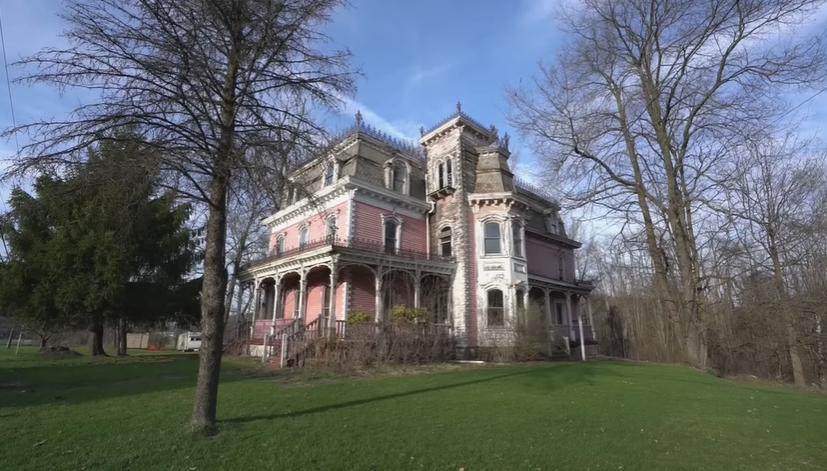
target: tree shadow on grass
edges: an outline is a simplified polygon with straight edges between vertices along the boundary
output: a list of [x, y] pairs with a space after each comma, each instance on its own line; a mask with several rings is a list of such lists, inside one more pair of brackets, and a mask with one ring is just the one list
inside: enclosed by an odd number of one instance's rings
[[[194, 387], [198, 369], [198, 355], [158, 355], [120, 358], [112, 357], [97, 359], [82, 358], [44, 361], [44, 365], [17, 367], [7, 367], [0, 369], [0, 410], [47, 404], [62, 404], [71, 405], [100, 400]], [[222, 367], [222, 383], [243, 379], [230, 368]]]
[[[470, 380], [411, 390], [398, 393], [384, 395], [334, 404], [308, 409], [284, 413], [280, 413], [225, 419], [218, 422], [224, 423], [243, 423], [267, 420], [296, 417], [319, 413], [323, 413], [328, 411], [363, 405], [381, 401], [406, 397], [433, 392], [442, 391], [462, 387], [528, 374], [532, 370], [522, 368], [517, 371], [512, 370], [506, 373]], [[502, 371], [500, 369], [487, 371]]]

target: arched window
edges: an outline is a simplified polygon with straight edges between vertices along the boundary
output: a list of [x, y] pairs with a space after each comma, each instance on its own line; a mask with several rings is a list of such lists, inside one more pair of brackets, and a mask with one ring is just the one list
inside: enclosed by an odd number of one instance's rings
[[504, 304], [504, 299], [503, 292], [498, 289], [492, 289], [487, 292], [487, 325], [490, 327], [500, 327], [505, 325]]
[[500, 235], [500, 227], [499, 223], [493, 222], [489, 222], [484, 224], [484, 247], [486, 255], [499, 254], [501, 253]]
[[400, 161], [395, 161], [392, 167], [392, 190], [401, 193], [405, 193], [406, 184], [407, 180], [407, 169], [404, 163]]
[[523, 228], [517, 223], [512, 221], [513, 243], [513, 255], [519, 257], [523, 257]]
[[564, 280], [565, 273], [563, 252], [558, 252], [558, 270], [559, 280]]
[[293, 203], [294, 201], [294, 191], [293, 187], [289, 187], [287, 188], [286, 197], [286, 204], [289, 205]]
[[445, 227], [440, 230], [438, 235], [439, 243], [440, 255], [444, 257], [448, 257], [452, 256], [452, 231], [450, 227]]
[[337, 238], [337, 221], [335, 216], [331, 216], [327, 218], [325, 226], [325, 235], [329, 243], [334, 243]]
[[304, 226], [299, 229], [299, 248], [303, 248], [307, 245], [308, 241], [309, 229], [307, 226]]
[[397, 253], [398, 247], [398, 224], [395, 220], [389, 219], [384, 222], [384, 249], [385, 253], [393, 254]]
[[329, 161], [326, 166], [324, 178], [324, 187], [332, 184], [334, 180], [335, 172], [335, 164], [333, 161]]
[[450, 160], [446, 160], [445, 164], [446, 176], [446, 182], [448, 187], [452, 187], [453, 185], [452, 170], [452, 165]]
[[284, 235], [279, 235], [276, 239], [274, 251], [276, 255], [281, 255], [284, 251]]
[[438, 188], [436, 189], [440, 189], [444, 188], [444, 165], [445, 164], [441, 163], [438, 166]]

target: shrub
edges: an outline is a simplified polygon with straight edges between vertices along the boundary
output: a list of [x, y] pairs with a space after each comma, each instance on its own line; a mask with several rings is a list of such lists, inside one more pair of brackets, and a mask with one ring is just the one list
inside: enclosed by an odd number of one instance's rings
[[359, 324], [371, 322], [374, 320], [374, 316], [368, 313], [361, 309], [356, 309], [349, 314], [347, 320], [347, 325]]

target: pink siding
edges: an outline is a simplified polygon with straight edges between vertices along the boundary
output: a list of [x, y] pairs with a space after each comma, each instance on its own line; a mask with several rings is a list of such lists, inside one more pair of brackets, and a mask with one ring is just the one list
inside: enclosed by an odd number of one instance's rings
[[285, 250], [297, 247], [299, 242], [299, 228], [304, 224], [309, 223], [308, 241], [312, 241], [321, 239], [325, 237], [326, 227], [325, 228], [326, 215], [331, 213], [336, 214], [338, 210], [337, 226], [338, 232], [338, 237], [341, 238], [346, 234], [346, 229], [348, 222], [348, 203], [345, 202], [319, 212], [312, 215], [305, 220], [286, 227], [280, 227], [271, 231], [269, 246], [269, 254], [274, 254], [276, 240], [279, 235], [285, 234], [285, 241], [284, 246]]
[[559, 279], [559, 274], [558, 254], [563, 253], [564, 273], [564, 281], [574, 282], [574, 258], [572, 249], [561, 247], [549, 242], [542, 241], [529, 237], [526, 241], [526, 249], [527, 267], [528, 273], [555, 279]]
[[[390, 215], [391, 211], [360, 202], [354, 202], [352, 236], [363, 240], [384, 243], [382, 220], [382, 215]], [[397, 215], [402, 221], [400, 248], [408, 250], [414, 250], [422, 252], [426, 252], [426, 223], [424, 219], [417, 219], [403, 215]]]

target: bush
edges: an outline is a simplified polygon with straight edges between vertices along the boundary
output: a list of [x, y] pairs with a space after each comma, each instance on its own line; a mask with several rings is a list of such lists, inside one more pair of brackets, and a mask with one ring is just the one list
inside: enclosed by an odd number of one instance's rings
[[366, 323], [374, 321], [374, 316], [368, 313], [361, 309], [357, 309], [350, 313], [347, 319], [347, 324], [350, 325]]
[[431, 314], [429, 310], [425, 308], [412, 308], [402, 305], [396, 305], [391, 309], [390, 318], [391, 322], [396, 323], [427, 323], [431, 317]]

